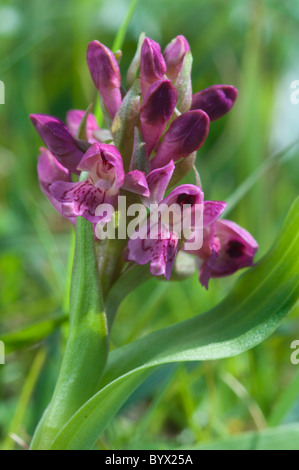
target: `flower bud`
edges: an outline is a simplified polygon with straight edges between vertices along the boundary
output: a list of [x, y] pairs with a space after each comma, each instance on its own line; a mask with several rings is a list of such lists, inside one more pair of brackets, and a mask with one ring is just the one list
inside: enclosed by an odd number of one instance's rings
[[233, 106], [237, 98], [238, 94], [237, 89], [232, 86], [226, 85], [214, 85], [193, 95], [191, 109], [193, 110], [200, 109], [206, 112], [210, 118], [211, 121], [214, 121], [220, 118], [229, 112]]
[[96, 87], [99, 91], [106, 107], [112, 118], [113, 118], [121, 104], [122, 100], [120, 86], [121, 88], [121, 77], [119, 67], [116, 59], [112, 51], [98, 41], [94, 41], [89, 44], [87, 52], [87, 61], [91, 76]]
[[164, 135], [163, 140], [158, 149], [156, 155], [152, 161], [152, 169], [166, 165], [171, 160], [176, 161], [183, 157], [186, 157], [201, 147], [204, 143], [208, 134], [210, 121], [208, 116], [204, 111], [198, 110], [186, 112], [174, 120], [168, 130]]
[[63, 166], [73, 172], [77, 173], [77, 167], [82, 158], [84, 153], [78, 147], [75, 139], [74, 139], [66, 125], [59, 119], [48, 115], [38, 114], [30, 115], [30, 118], [40, 136], [48, 149], [58, 160]]
[[165, 49], [163, 54], [167, 67], [167, 71], [166, 73], [168, 78], [174, 82], [177, 78], [182, 67], [183, 61], [186, 54], [190, 49], [189, 43], [183, 35], [179, 35], [168, 44]]
[[164, 78], [166, 71], [166, 64], [162, 54], [161, 53], [161, 49], [159, 44], [149, 38], [145, 38], [143, 42], [141, 50], [140, 71], [141, 88], [143, 97], [145, 96], [148, 89], [153, 83]]
[[177, 92], [169, 80], [159, 80], [150, 87], [147, 93], [140, 112], [141, 126], [141, 130], [146, 143], [147, 150], [147, 154], [149, 157], [162, 134], [168, 121], [169, 121], [173, 114], [177, 100]]

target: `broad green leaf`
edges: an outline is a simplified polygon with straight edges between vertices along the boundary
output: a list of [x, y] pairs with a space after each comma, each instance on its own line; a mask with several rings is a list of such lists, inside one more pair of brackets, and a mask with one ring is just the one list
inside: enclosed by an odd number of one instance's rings
[[173, 362], [218, 359], [236, 355], [255, 346], [271, 335], [296, 302], [299, 295], [299, 262], [298, 251], [299, 229], [299, 197], [292, 207], [273, 247], [267, 255], [254, 267], [241, 276], [228, 296], [217, 306], [203, 315], [198, 315], [191, 319], [153, 333], [139, 340], [112, 351], [102, 383], [103, 388], [79, 409], [60, 432], [53, 443], [52, 449], [91, 449], [98, 437], [129, 395], [142, 381], [153, 368], [161, 364]]
[[209, 443], [196, 446], [189, 446], [187, 450], [299, 450], [299, 424], [296, 423], [291, 425], [283, 426], [271, 429], [267, 429], [259, 432], [250, 432], [242, 434], [238, 436], [230, 437]]

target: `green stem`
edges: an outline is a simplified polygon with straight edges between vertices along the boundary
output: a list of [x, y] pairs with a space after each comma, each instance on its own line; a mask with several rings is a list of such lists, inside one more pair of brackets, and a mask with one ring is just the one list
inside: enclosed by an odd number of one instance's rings
[[33, 438], [31, 448], [35, 450], [40, 449], [48, 449], [56, 435], [73, 414], [96, 392], [106, 363], [108, 348], [108, 334], [106, 317], [104, 310], [96, 260], [93, 229], [91, 223], [78, 216], [76, 226], [76, 243], [70, 295], [70, 331], [60, 372], [51, 402], [43, 417]]
[[133, 264], [121, 275], [116, 283], [112, 287], [109, 292], [105, 301], [105, 309], [107, 316], [108, 330], [111, 331], [114, 320], [119, 307], [124, 298], [132, 291], [140, 286], [152, 277], [148, 266], [144, 266]]
[[122, 254], [127, 242], [126, 240], [112, 239], [108, 239], [104, 241], [106, 242], [101, 242], [98, 249], [98, 256], [99, 262], [98, 266], [100, 275], [100, 279], [104, 300], [107, 294], [111, 287], [119, 277], [121, 273], [124, 263]]

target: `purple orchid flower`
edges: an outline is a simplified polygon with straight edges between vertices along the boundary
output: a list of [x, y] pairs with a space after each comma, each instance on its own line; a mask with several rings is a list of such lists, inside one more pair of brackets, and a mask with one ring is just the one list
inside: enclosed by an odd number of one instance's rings
[[[150, 196], [141, 198], [145, 204], [151, 209], [155, 203], [158, 216], [158, 219], [153, 221], [149, 219], [146, 220], [138, 232], [135, 232], [134, 236], [129, 239], [128, 247], [127, 259], [142, 265], [150, 263], [150, 270], [152, 275], [164, 275], [167, 280], [170, 278], [171, 272], [178, 249], [181, 236], [182, 222], [184, 225], [184, 229], [193, 229], [196, 225], [196, 211], [198, 207], [203, 208], [203, 223], [206, 225], [213, 223], [216, 218], [220, 216], [226, 205], [225, 203], [211, 201], [204, 203], [204, 195], [201, 188], [190, 184], [182, 185], [172, 190], [168, 196], [164, 197], [164, 194], [171, 179], [175, 166], [172, 160], [165, 167], [151, 171], [147, 176], [147, 180]], [[189, 225], [186, 225], [186, 219], [183, 212], [187, 206], [189, 208], [191, 216], [188, 220]], [[176, 207], [178, 211], [173, 213], [171, 222], [166, 208]], [[179, 226], [179, 232], [176, 230]], [[166, 219], [164, 216], [166, 212]]]
[[149, 88], [149, 87], [157, 81], [163, 79], [165, 75], [167, 67], [161, 51], [160, 45], [154, 41], [146, 37], [143, 42], [141, 50], [140, 67], [140, 78], [142, 95], [144, 98]]
[[98, 41], [94, 41], [89, 44], [87, 52], [87, 61], [91, 76], [95, 85], [99, 92], [104, 102], [106, 107], [112, 118], [114, 117], [122, 102], [121, 87], [121, 77], [119, 67], [116, 59], [112, 51]]
[[249, 232], [232, 221], [220, 219], [204, 229], [203, 245], [201, 249], [194, 252], [186, 250], [190, 253], [194, 254], [198, 257], [200, 266], [200, 282], [207, 290], [210, 278], [217, 278], [226, 276], [234, 273], [242, 268], [253, 266], [253, 259], [258, 249], [258, 245], [256, 241]]
[[124, 171], [121, 156], [116, 148], [111, 145], [97, 143], [92, 145], [86, 153], [78, 166], [78, 170], [87, 172], [87, 179], [80, 182], [70, 182], [58, 180], [54, 182], [49, 186], [49, 190], [53, 198], [62, 205], [62, 214], [68, 217], [74, 217], [81, 216], [94, 223], [98, 222], [100, 219], [96, 214], [96, 210], [99, 205], [105, 203], [115, 205], [119, 191], [124, 182]]
[[85, 153], [79, 148], [78, 144], [65, 124], [59, 119], [52, 116], [41, 114], [32, 114], [30, 118], [40, 136], [48, 149], [64, 167], [77, 174], [77, 167]]
[[230, 111], [234, 104], [238, 96], [238, 92], [236, 88], [232, 86], [226, 85], [214, 85], [193, 95], [192, 101], [191, 110], [201, 109], [207, 113], [211, 121], [214, 121], [222, 117]]
[[147, 156], [151, 156], [150, 155], [161, 136], [165, 128], [167, 123], [171, 118], [173, 114], [177, 100], [177, 92], [169, 80], [160, 80], [151, 85], [147, 92], [140, 111], [141, 129], [147, 148]]
[[186, 54], [190, 49], [189, 43], [183, 35], [179, 35], [170, 42], [166, 47], [163, 54], [167, 67], [166, 75], [174, 84], [181, 70], [183, 63], [184, 58]]
[[151, 162], [151, 168], [155, 169], [163, 166], [171, 160], [176, 161], [183, 157], [186, 157], [203, 146], [209, 132], [209, 128], [210, 120], [207, 114], [203, 110], [186, 111], [174, 120], [167, 131], [163, 136], [163, 140], [158, 148], [155, 156]]
[[[202, 203], [203, 194], [200, 188], [192, 185], [183, 185], [173, 190], [165, 199], [160, 202], [157, 209], [161, 211], [160, 218], [157, 223], [151, 223], [148, 218], [138, 233], [138, 237], [130, 238], [128, 245], [128, 260], [133, 261], [141, 265], [150, 264], [150, 270], [152, 275], [164, 275], [167, 280], [169, 280], [174, 262], [177, 253], [179, 240], [179, 235], [172, 224], [167, 224], [163, 217], [165, 208], [169, 207], [175, 204], [182, 208], [183, 200], [191, 206]], [[178, 214], [180, 218], [183, 216]]]
[[[230, 111], [236, 101], [238, 92], [232, 85], [215, 85], [192, 95], [191, 73], [192, 69], [192, 57], [189, 44], [184, 36], [179, 35], [167, 45], [162, 56], [160, 45], [147, 37], [143, 40], [136, 57], [131, 83], [135, 83], [129, 95], [122, 100], [121, 78], [117, 58], [107, 47], [97, 41], [90, 42], [87, 52], [87, 62], [93, 81], [101, 96], [104, 114], [108, 119], [109, 129], [100, 129], [94, 115], [89, 113], [86, 119], [86, 141], [78, 139], [79, 129], [86, 112], [79, 110], [72, 110], [67, 113], [67, 126], [58, 118], [46, 115], [31, 115], [31, 119], [47, 148], [41, 150], [38, 162], [38, 174], [41, 188], [57, 211], [75, 223], [77, 216], [82, 216], [94, 224], [110, 222], [106, 216], [98, 215], [97, 208], [106, 202], [116, 208], [119, 193], [131, 192], [130, 201], [140, 201], [158, 217], [153, 222], [145, 210], [139, 231], [129, 238], [126, 253], [127, 259], [142, 265], [149, 263], [152, 275], [163, 275], [169, 280], [177, 252], [181, 249], [196, 256], [200, 265], [200, 281], [208, 289], [209, 278], [225, 276], [252, 264], [258, 245], [248, 232], [232, 222], [218, 219], [227, 206], [224, 201], [205, 201], [201, 187], [181, 184], [164, 197], [171, 180], [178, 180], [177, 175], [172, 179], [176, 162], [183, 167], [185, 163], [179, 160], [195, 155], [208, 137], [210, 122], [220, 118]], [[125, 174], [120, 148], [126, 162], [132, 156], [129, 172]], [[192, 242], [197, 239], [198, 229], [202, 238], [202, 246], [195, 246]], [[197, 210], [200, 206], [200, 227], [197, 220]], [[179, 233], [182, 224], [188, 235]], [[189, 209], [186, 228], [185, 206]], [[137, 75], [140, 63], [140, 82]]]

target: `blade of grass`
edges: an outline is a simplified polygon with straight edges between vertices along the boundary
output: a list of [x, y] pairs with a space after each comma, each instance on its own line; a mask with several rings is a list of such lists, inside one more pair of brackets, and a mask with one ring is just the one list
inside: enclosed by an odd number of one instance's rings
[[261, 177], [274, 165], [278, 163], [281, 164], [287, 161], [287, 156], [289, 152], [295, 148], [298, 144], [299, 140], [297, 140], [281, 151], [273, 155], [264, 162], [251, 174], [246, 178], [226, 200], [228, 206], [225, 212], [225, 216], [232, 211], [241, 200], [248, 192]]
[[21, 393], [16, 410], [10, 425], [8, 434], [3, 444], [3, 450], [13, 450], [15, 444], [14, 440], [9, 436], [12, 434], [19, 435], [20, 429], [33, 392], [45, 361], [47, 352], [46, 353], [46, 349], [41, 349], [36, 355], [26, 380]]
[[136, 7], [138, 2], [138, 0], [131, 0], [128, 10], [123, 22], [118, 30], [118, 31], [116, 36], [112, 47], [112, 51], [115, 52], [120, 49], [122, 48], [124, 40], [127, 30], [129, 24]]
[[19, 61], [37, 47], [45, 40], [51, 35], [51, 30], [47, 29], [37, 34], [33, 37], [24, 42], [9, 55], [2, 60], [0, 64], [0, 74], [2, 75], [5, 73]]
[[267, 428], [267, 424], [262, 412], [260, 408], [250, 395], [243, 385], [234, 377], [228, 373], [224, 373], [222, 377], [223, 382], [228, 386], [245, 405], [247, 407], [250, 414], [258, 431]]
[[294, 378], [281, 395], [274, 408], [270, 416], [269, 421], [269, 426], [276, 426], [282, 423], [284, 419], [288, 413], [292, 408], [298, 399], [299, 393], [299, 373], [298, 371]]

